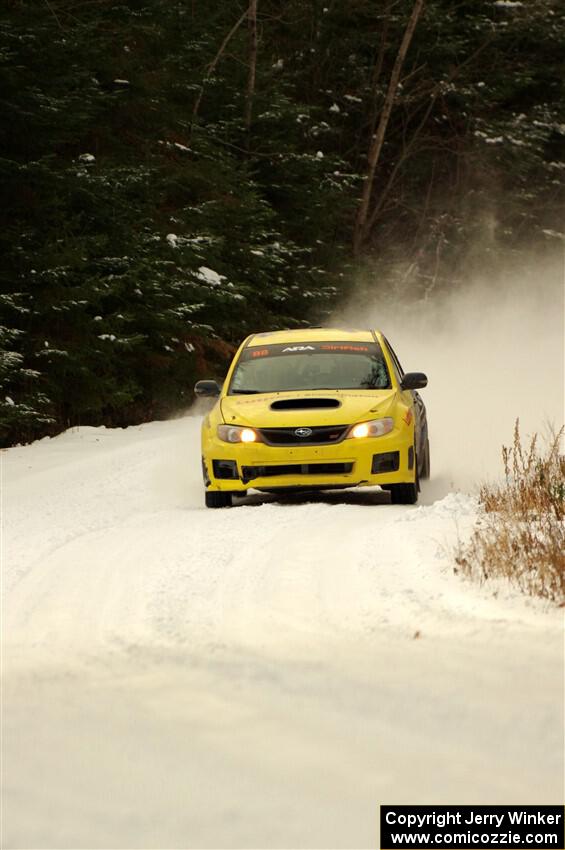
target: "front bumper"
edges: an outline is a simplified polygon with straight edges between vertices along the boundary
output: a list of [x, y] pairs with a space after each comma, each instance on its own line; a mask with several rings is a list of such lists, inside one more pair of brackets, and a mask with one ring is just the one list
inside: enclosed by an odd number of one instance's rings
[[321, 446], [277, 447], [258, 442], [247, 444], [228, 444], [214, 436], [203, 443], [203, 474], [208, 490], [239, 492], [249, 489], [320, 488], [367, 486], [415, 481], [415, 470], [412, 428], [404, 427], [381, 437], [343, 440], [339, 443]]

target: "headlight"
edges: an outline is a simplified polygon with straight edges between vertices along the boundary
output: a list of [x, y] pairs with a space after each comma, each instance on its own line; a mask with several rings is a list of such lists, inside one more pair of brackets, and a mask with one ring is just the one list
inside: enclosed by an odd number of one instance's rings
[[356, 438], [377, 437], [389, 433], [394, 428], [394, 420], [391, 418], [382, 418], [374, 420], [360, 423], [353, 426], [348, 433], [347, 438]]
[[240, 443], [238, 442], [249, 443], [254, 442], [259, 440], [259, 436], [252, 428], [227, 425], [220, 425], [217, 429], [218, 438], [229, 443]]

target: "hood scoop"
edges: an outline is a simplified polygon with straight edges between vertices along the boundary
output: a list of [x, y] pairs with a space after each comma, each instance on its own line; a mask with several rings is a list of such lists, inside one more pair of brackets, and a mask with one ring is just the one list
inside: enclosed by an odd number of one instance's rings
[[335, 398], [327, 398], [314, 397], [310, 398], [300, 398], [280, 399], [273, 402], [270, 406], [271, 410], [296, 410], [337, 408], [341, 406], [341, 402]]

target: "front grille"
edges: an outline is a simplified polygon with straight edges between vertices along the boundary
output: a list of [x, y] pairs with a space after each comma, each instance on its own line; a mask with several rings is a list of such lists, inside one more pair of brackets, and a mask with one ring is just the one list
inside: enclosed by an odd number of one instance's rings
[[[263, 440], [266, 444], [274, 446], [309, 445], [321, 445], [341, 442], [349, 426], [347, 425], [336, 425], [332, 426], [319, 426], [296, 428], [270, 428], [260, 429], [260, 433]], [[298, 432], [307, 430], [312, 433], [302, 436]]]
[[253, 479], [258, 478], [292, 475], [338, 475], [350, 473], [353, 468], [353, 462], [347, 463], [319, 463], [297, 464], [273, 465], [242, 466], [242, 479], [244, 483]]

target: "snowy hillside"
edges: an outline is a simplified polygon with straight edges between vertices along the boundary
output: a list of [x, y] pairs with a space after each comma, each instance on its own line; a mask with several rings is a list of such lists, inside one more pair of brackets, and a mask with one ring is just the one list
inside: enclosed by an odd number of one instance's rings
[[563, 799], [563, 672], [562, 613], [504, 589], [470, 585], [452, 572], [451, 548], [472, 526], [476, 505], [473, 497], [453, 492], [434, 502], [434, 491], [424, 492], [420, 507], [391, 506], [380, 490], [329, 494], [310, 501], [253, 496], [231, 511], [205, 511], [199, 469], [198, 418], [187, 418], [120, 430], [82, 428], [4, 453], [3, 650], [4, 684], [4, 845], [13, 848], [376, 847], [378, 803], [420, 802], [557, 803]]

